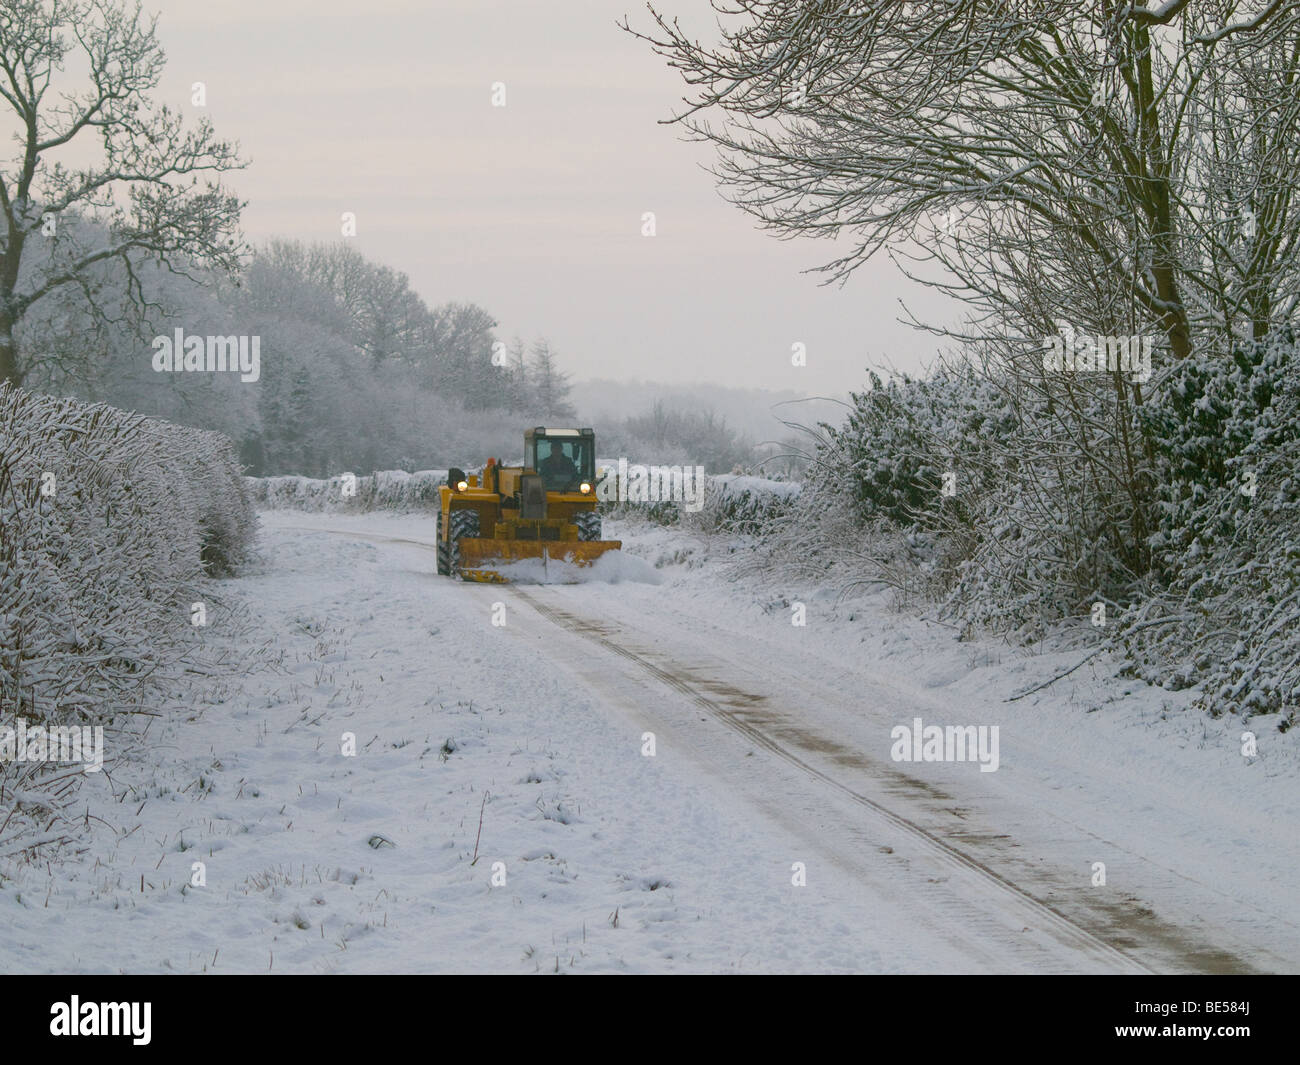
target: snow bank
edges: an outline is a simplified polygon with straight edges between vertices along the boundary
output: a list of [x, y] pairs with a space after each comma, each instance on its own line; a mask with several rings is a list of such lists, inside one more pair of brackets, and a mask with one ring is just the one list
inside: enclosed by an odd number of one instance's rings
[[[342, 475], [327, 479], [316, 479], [297, 476], [244, 478], [251, 498], [258, 507], [272, 509], [293, 509], [318, 512], [363, 512], [377, 509], [412, 510], [436, 509], [439, 486], [447, 482], [447, 470], [425, 470], [412, 473], [400, 469], [355, 477], [355, 493], [351, 493], [351, 485]], [[350, 494], [345, 496], [345, 484]]]
[[[109, 407], [38, 395], [0, 384], [0, 730], [113, 725], [141, 707], [142, 697], [193, 642], [192, 604], [203, 601], [204, 576], [227, 573], [244, 558], [257, 522], [245, 494], [234, 449], [225, 435], [178, 426]], [[36, 805], [14, 799], [16, 792], [40, 793], [51, 778], [58, 783], [55, 810], [68, 799], [69, 766], [45, 760], [28, 761], [0, 745], [0, 855], [12, 854], [35, 822]], [[45, 836], [58, 840], [61, 818], [43, 810]]]

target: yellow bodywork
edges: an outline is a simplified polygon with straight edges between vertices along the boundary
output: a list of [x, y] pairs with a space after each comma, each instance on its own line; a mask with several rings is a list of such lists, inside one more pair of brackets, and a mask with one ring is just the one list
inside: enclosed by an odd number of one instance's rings
[[595, 512], [597, 502], [592, 494], [546, 492], [546, 518], [522, 520], [508, 502], [522, 471], [518, 468], [499, 468], [494, 478], [501, 492], [480, 484], [480, 476], [470, 475], [465, 491], [442, 486], [440, 501], [444, 539], [450, 536], [452, 510], [476, 510], [480, 535], [457, 538], [455, 558], [449, 559], [450, 574], [471, 582], [508, 583], [509, 579], [495, 568], [500, 564], [535, 558], [587, 567], [608, 551], [622, 549], [619, 540], [581, 541], [575, 515], [585, 511]]

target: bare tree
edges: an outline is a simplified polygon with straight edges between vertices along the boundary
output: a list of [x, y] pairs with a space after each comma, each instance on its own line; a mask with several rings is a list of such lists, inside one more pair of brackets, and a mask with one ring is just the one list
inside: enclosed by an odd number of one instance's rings
[[848, 237], [849, 247], [822, 268], [839, 281], [883, 248], [913, 271], [926, 261], [942, 271], [919, 280], [948, 289], [1001, 334], [1039, 335], [1065, 314], [1096, 316], [1074, 324], [1109, 334], [1138, 324], [1158, 330], [1174, 358], [1186, 357], [1199, 344], [1222, 352], [1233, 336], [1262, 335], [1289, 312], [1300, 275], [1300, 247], [1292, 199], [1300, 156], [1300, 8], [1274, 0], [1172, 0], [1154, 7], [1122, 0], [812, 0], [713, 0], [722, 36], [720, 44], [702, 44], [651, 5], [655, 28], [644, 34], [622, 24], [680, 69], [692, 93], [673, 120], [720, 150], [716, 173], [730, 199], [781, 235]]
[[[195, 265], [234, 270], [245, 248], [236, 234], [242, 203], [222, 187], [217, 174], [244, 166], [235, 144], [217, 140], [206, 117], [187, 130], [179, 112], [147, 98], [159, 82], [165, 58], [155, 34], [156, 19], [143, 16], [141, 4], [125, 5], [115, 0], [7, 0], [0, 9], [0, 95], [12, 111], [14, 153], [0, 162], [0, 378], [20, 385], [30, 367], [15, 348], [15, 326], [35, 303], [66, 286], [79, 286], [94, 306], [94, 289], [86, 281], [97, 264], [118, 263], [136, 302], [147, 300], [135, 274], [139, 262], [148, 257], [182, 276]], [[96, 226], [59, 225], [64, 214], [95, 220]]]
[[431, 382], [437, 389], [469, 410], [482, 410], [508, 406], [510, 398], [502, 368], [493, 363], [496, 321], [490, 313], [476, 304], [452, 302], [433, 308], [431, 338], [433, 357]]
[[429, 363], [434, 326], [429, 309], [411, 286], [408, 275], [367, 259], [352, 246], [342, 242], [305, 245], [300, 242], [276, 239], [271, 241], [259, 256], [283, 275], [292, 275], [329, 293], [348, 318], [352, 340], [377, 365], [386, 361], [420, 367]]

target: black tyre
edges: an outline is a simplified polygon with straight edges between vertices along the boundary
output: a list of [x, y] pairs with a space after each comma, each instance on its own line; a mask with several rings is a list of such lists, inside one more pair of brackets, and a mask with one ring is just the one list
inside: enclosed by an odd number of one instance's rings
[[436, 556], [437, 574], [442, 575], [450, 575], [451, 571], [450, 564], [450, 545], [443, 541], [443, 528], [442, 513], [440, 509], [437, 514], [436, 531]]
[[475, 538], [480, 535], [480, 526], [479, 515], [476, 510], [465, 509], [451, 511], [449, 517], [450, 539], [453, 541], [468, 537]]
[[464, 509], [451, 511], [449, 515], [449, 542], [447, 546], [447, 571], [449, 575], [459, 576], [460, 556], [459, 541], [464, 538], [477, 538], [480, 534], [479, 513], [475, 510]]
[[584, 541], [599, 541], [602, 537], [602, 520], [600, 514], [594, 510], [578, 512], [575, 516], [574, 523], [577, 527], [579, 540]]

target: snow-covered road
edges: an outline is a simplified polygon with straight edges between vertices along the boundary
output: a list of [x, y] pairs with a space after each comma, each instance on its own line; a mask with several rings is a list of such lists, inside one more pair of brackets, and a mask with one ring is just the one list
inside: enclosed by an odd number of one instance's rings
[[[537, 971], [1180, 972], [1300, 969], [1293, 886], [1299, 865], [1295, 744], [1261, 736], [1259, 757], [1243, 761], [1232, 722], [1208, 722], [1173, 696], [1092, 674], [1009, 704], [1003, 695], [1055, 670], [1053, 658], [1023, 659], [869, 604], [850, 612], [809, 590], [802, 626], [790, 624], [795, 601], [743, 580], [683, 533], [624, 529], [630, 556], [619, 581], [564, 586], [468, 585], [435, 576], [427, 518], [266, 513], [262, 570], [232, 583], [258, 611], [250, 641], [273, 639], [281, 667], [249, 676], [192, 715], [175, 715], [152, 736], [160, 768], [120, 767], [114, 786], [123, 799], [95, 811], [118, 827], [92, 852], [52, 870], [26, 868], [0, 890], [0, 970]], [[999, 727], [998, 771], [965, 762], [895, 762], [891, 729], [925, 724]], [[206, 886], [189, 886], [194, 861], [203, 860]]]

